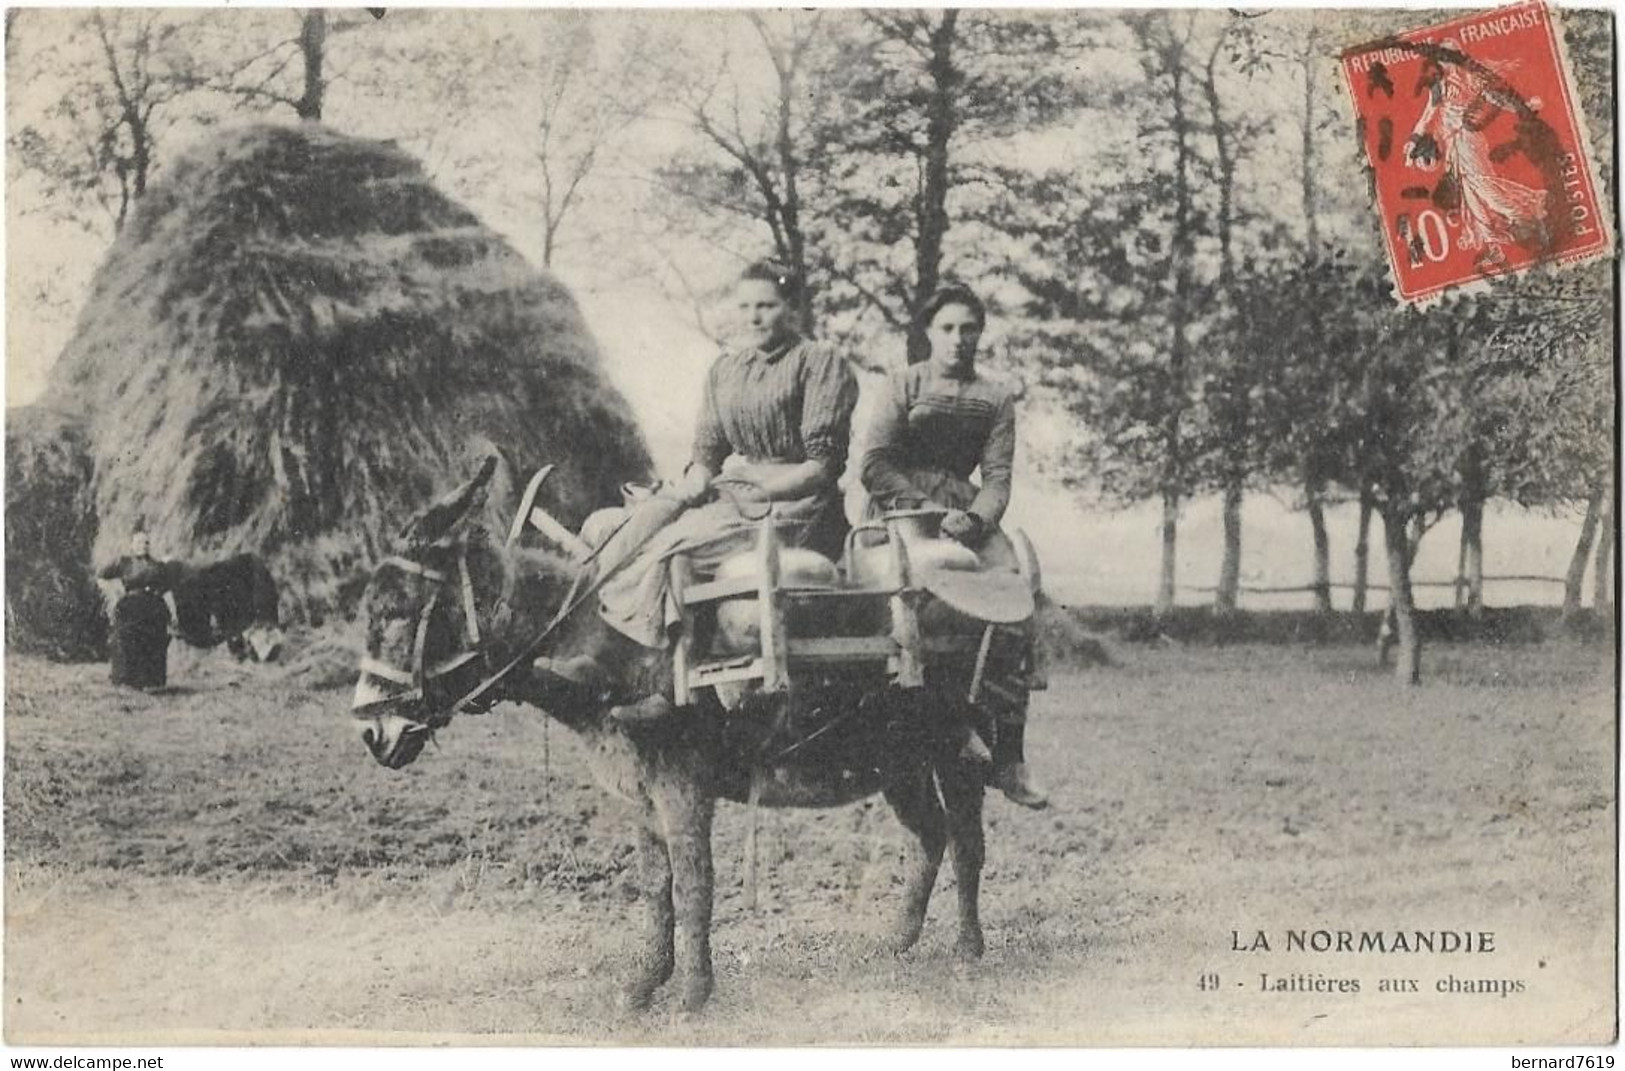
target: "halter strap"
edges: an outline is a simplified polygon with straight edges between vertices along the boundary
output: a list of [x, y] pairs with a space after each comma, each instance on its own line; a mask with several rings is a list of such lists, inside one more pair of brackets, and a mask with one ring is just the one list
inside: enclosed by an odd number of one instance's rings
[[360, 661], [359, 666], [360, 671], [368, 675], [380, 678], [391, 682], [408, 686], [414, 686], [415, 682], [411, 673], [367, 656], [363, 656]]
[[458, 564], [465, 621], [466, 639], [476, 650], [482, 641], [477, 618], [477, 608], [470, 570], [468, 566], [466, 549], [459, 555]]
[[398, 555], [390, 555], [380, 560], [376, 568], [381, 569], [387, 566], [396, 568], [402, 571], [422, 577], [436, 583], [442, 583], [447, 579], [446, 574], [409, 558]]

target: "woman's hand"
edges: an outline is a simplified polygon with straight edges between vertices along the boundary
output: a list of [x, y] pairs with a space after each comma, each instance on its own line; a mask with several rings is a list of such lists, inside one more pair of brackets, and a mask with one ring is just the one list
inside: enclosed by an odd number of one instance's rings
[[941, 522], [940, 529], [943, 535], [973, 549], [981, 545], [986, 535], [986, 525], [982, 518], [972, 512], [955, 509], [950, 509]]
[[731, 458], [724, 464], [723, 472], [717, 481], [733, 481], [750, 486], [767, 498], [775, 501], [792, 500], [816, 493], [830, 483], [827, 470], [822, 462], [814, 460], [796, 462], [749, 461], [740, 457], [737, 461]]
[[751, 461], [740, 455], [736, 454], [729, 456], [724, 462], [721, 473], [716, 479], [723, 481], [733, 481], [749, 484], [759, 484], [763, 475], [763, 466]]
[[713, 475], [709, 469], [702, 465], [696, 463], [689, 465], [682, 477], [674, 486], [675, 497], [684, 505], [691, 507], [701, 504], [709, 498], [712, 492], [711, 485]]

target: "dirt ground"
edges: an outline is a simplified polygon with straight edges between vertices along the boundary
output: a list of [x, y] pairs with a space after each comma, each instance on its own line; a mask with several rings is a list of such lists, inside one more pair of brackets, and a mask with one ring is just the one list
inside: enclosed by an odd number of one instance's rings
[[[717, 996], [703, 1017], [680, 1021], [663, 1000], [641, 1017], [617, 1012], [614, 999], [640, 920], [625, 809], [592, 785], [570, 734], [515, 706], [454, 723], [415, 765], [395, 774], [376, 766], [352, 737], [343, 692], [302, 690], [267, 670], [209, 658], [175, 658], [169, 695], [116, 691], [100, 666], [63, 666], [12, 656], [6, 667], [5, 1029], [8, 1042], [469, 1041], [670, 1044], [1498, 1044], [1608, 1041], [1614, 1033], [1615, 721], [1610, 649], [1555, 641], [1517, 649], [1435, 645], [1423, 688], [1400, 689], [1357, 647], [1112, 647], [1116, 665], [1059, 673], [1035, 709], [1030, 751], [1055, 805], [1038, 815], [990, 798], [983, 910], [989, 953], [973, 966], [952, 959], [953, 878], [945, 866], [922, 945], [899, 959], [878, 948], [899, 899], [902, 830], [878, 801], [826, 812], [762, 812], [758, 909], [747, 911], [742, 883], [747, 810], [726, 805], [718, 821]], [[1493, 931], [1494, 951], [1457, 955], [1288, 951], [1288, 931]], [[1276, 991], [1280, 979], [1301, 987], [1359, 980], [1359, 994]], [[1449, 980], [1496, 983], [1494, 992], [1443, 992]], [[1410, 996], [1379, 991], [1384, 979], [1416, 981]], [[1272, 949], [1244, 952], [1262, 930]]]

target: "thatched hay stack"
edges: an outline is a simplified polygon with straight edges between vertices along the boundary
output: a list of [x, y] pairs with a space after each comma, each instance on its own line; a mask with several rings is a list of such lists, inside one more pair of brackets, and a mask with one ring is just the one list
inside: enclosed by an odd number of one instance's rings
[[6, 476], [5, 499], [6, 641], [8, 651], [36, 653], [67, 660], [100, 658], [105, 650], [108, 628], [104, 600], [93, 576], [92, 549], [98, 527], [92, 493], [92, 462], [83, 430], [72, 420], [49, 409], [35, 406], [11, 409], [6, 413]]
[[513, 485], [542, 463], [558, 463], [548, 501], [568, 524], [614, 499], [620, 482], [647, 474], [650, 461], [627, 404], [601, 376], [598, 355], [572, 297], [472, 215], [432, 187], [415, 161], [392, 144], [357, 140], [308, 124], [292, 127], [263, 124], [228, 131], [172, 163], [131, 217], [102, 266], [74, 337], [53, 371], [54, 400], [84, 413], [97, 470], [98, 555], [112, 557], [144, 519], [157, 554], [191, 558], [252, 550], [267, 559], [282, 589], [284, 614], [309, 620], [349, 605], [360, 572], [417, 507], [469, 473], [474, 458], [495, 448], [509, 464], [490, 497], [493, 524], [514, 505]]

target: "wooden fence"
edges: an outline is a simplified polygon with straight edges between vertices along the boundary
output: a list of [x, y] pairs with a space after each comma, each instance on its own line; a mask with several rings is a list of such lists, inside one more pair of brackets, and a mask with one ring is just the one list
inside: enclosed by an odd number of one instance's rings
[[[1320, 589], [1320, 585], [1268, 586], [1239, 585], [1237, 589], [1238, 594], [1314, 594]], [[1536, 575], [1507, 575], [1491, 576], [1487, 575], [1482, 578], [1484, 584], [1499, 582], [1549, 583], [1564, 586], [1567, 582], [1565, 578]], [[1464, 578], [1455, 578], [1450, 580], [1411, 580], [1411, 588], [1466, 588], [1470, 582]], [[1191, 585], [1183, 584], [1178, 586], [1181, 590], [1213, 594], [1219, 590], [1216, 585]], [[1349, 582], [1333, 581], [1325, 585], [1329, 589], [1353, 590], [1355, 585]], [[1388, 585], [1369, 581], [1366, 586], [1367, 592], [1389, 592]]]

